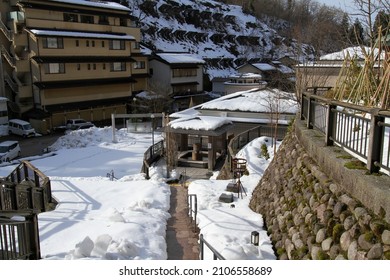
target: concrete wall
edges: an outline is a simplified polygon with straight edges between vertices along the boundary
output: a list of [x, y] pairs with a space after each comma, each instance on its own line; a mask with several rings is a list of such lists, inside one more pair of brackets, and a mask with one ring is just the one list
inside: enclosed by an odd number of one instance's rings
[[300, 120], [296, 120], [292, 130], [283, 142], [277, 154], [253, 193], [250, 205], [252, 210], [263, 215], [265, 223], [274, 245], [275, 251], [279, 259], [390, 259], [390, 176], [368, 175], [365, 170], [349, 169], [343, 165], [352, 160], [340, 147], [324, 147], [323, 138], [317, 131], [307, 129]]

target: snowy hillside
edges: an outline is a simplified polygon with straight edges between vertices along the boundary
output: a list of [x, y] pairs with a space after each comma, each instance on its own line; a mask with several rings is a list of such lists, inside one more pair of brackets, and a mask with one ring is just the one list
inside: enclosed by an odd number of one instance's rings
[[129, 3], [133, 15], [137, 20], [142, 32], [142, 42], [154, 50], [190, 52], [197, 55], [206, 61], [206, 70], [210, 77], [225, 76], [235, 72], [235, 68], [241, 65], [250, 59], [263, 60], [263, 59], [276, 60], [286, 56], [301, 61], [312, 56], [313, 50], [309, 45], [300, 45], [294, 41], [289, 41], [277, 34], [277, 32], [251, 15], [245, 14], [240, 6], [228, 5], [216, 1], [194, 0], [158, 0], [154, 1], [138, 0]]

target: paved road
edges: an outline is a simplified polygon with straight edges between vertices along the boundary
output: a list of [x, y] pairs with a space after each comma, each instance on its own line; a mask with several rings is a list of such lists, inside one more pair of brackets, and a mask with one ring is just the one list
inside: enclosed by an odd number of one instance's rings
[[43, 150], [54, 143], [60, 136], [65, 135], [62, 133], [56, 133], [52, 134], [40, 136], [29, 138], [23, 138], [19, 136], [15, 135], [3, 136], [0, 137], [0, 142], [2, 142], [8, 140], [14, 140], [19, 141], [19, 144], [21, 148], [21, 158], [25, 157], [43, 154]]

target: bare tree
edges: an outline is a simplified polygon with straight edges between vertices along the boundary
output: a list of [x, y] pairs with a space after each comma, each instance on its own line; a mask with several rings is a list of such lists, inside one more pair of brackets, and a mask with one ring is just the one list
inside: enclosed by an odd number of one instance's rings
[[390, 5], [388, 0], [354, 0], [355, 5], [357, 9], [357, 13], [351, 15], [362, 18], [364, 27], [366, 30], [369, 42], [369, 46], [372, 47], [375, 45], [376, 39], [374, 25], [376, 15], [380, 10], [384, 10], [386, 13], [390, 13]]

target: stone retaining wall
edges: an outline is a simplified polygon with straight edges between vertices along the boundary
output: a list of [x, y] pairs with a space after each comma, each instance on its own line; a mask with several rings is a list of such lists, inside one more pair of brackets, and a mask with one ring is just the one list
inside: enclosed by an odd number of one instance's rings
[[[343, 181], [328, 175], [334, 173], [329, 171], [324, 174], [322, 167], [313, 160], [317, 157], [312, 152], [321, 149], [321, 145], [314, 150], [313, 146], [309, 149], [301, 143], [309, 143], [310, 139], [301, 140], [303, 127], [296, 121], [291, 132], [286, 137], [270, 165], [253, 193], [250, 205], [252, 210], [263, 215], [265, 223], [275, 248], [276, 256], [281, 259], [390, 259], [390, 228], [386, 204], [378, 208], [379, 203], [362, 202], [356, 198], [361, 193], [366, 193], [370, 197], [369, 190], [365, 190], [350, 188], [350, 192], [346, 191]], [[350, 176], [342, 163], [351, 159], [339, 148], [333, 147], [332, 152], [337, 154], [333, 167], [337, 173], [343, 176]], [[390, 182], [388, 175], [377, 176], [382, 188], [389, 188]], [[369, 176], [359, 169], [355, 176]], [[312, 150], [310, 155], [307, 150]]]

